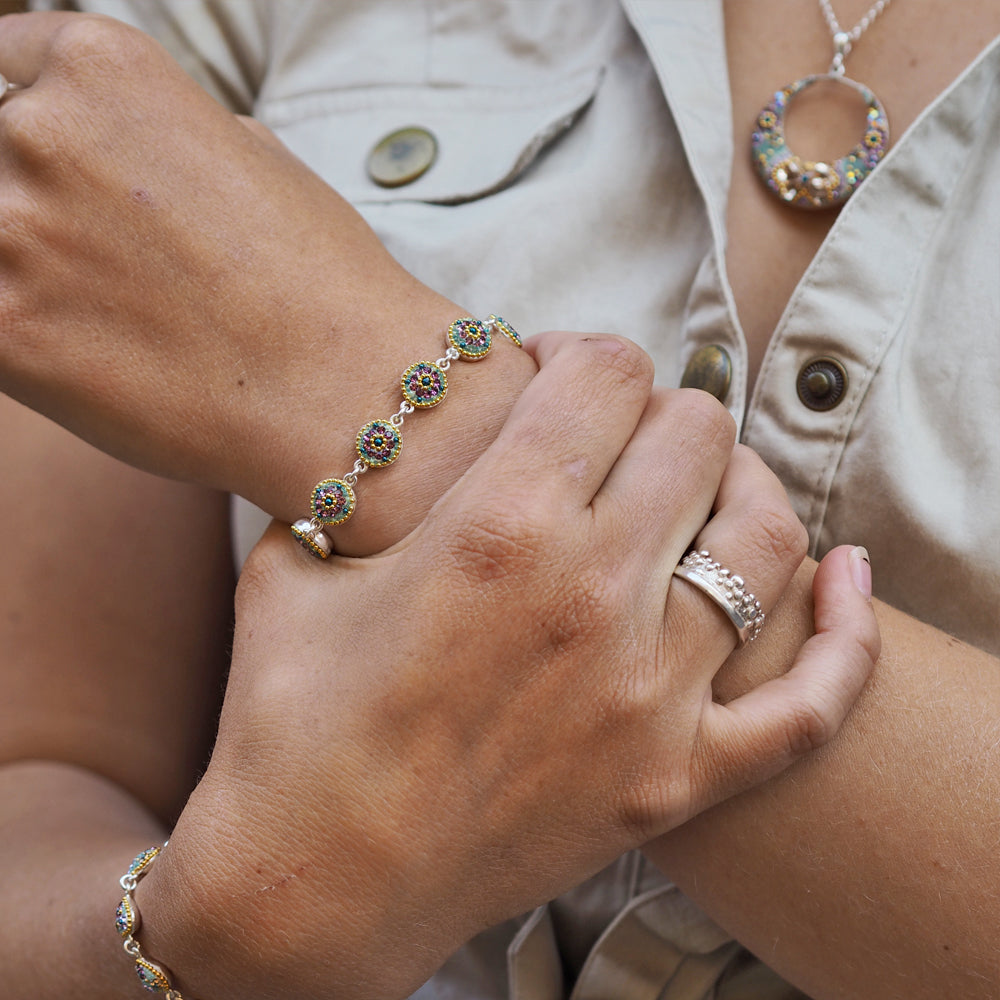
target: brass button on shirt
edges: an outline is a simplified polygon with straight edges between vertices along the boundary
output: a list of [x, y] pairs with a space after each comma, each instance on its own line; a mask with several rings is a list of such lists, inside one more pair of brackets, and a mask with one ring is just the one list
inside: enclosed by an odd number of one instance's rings
[[422, 127], [412, 126], [394, 131], [380, 140], [368, 155], [367, 166], [369, 177], [378, 185], [384, 187], [400, 187], [414, 182], [432, 166], [437, 155], [437, 143], [432, 133]]
[[727, 351], [718, 345], [710, 344], [696, 350], [687, 364], [681, 377], [680, 386], [684, 388], [698, 388], [708, 392], [723, 403], [727, 400], [732, 380], [732, 362]]
[[[499, 309], [518, 329], [603, 329], [639, 340], [655, 359], [660, 383], [677, 386], [691, 357], [712, 344], [732, 363], [726, 401], [741, 427], [742, 439], [759, 452], [783, 480], [817, 555], [842, 542], [863, 543], [872, 552], [878, 597], [931, 624], [1000, 655], [1000, 146], [1000, 48], [993, 44], [901, 137], [840, 215], [788, 304], [762, 365], [752, 398], [747, 399], [747, 352], [725, 273], [725, 213], [732, 158], [749, 152], [733, 148], [720, 0], [371, 0], [351, 4], [311, 2], [85, 0], [86, 8], [129, 18], [156, 35], [206, 87], [236, 110], [253, 113], [362, 212], [392, 253], [425, 283], [482, 314]], [[799, 995], [743, 952], [638, 855], [629, 855], [565, 897], [472, 941], [417, 993], [419, 1000], [591, 1000], [775, 1000]], [[367, 156], [383, 136], [415, 123], [438, 140], [434, 165], [399, 188], [379, 186], [367, 172]], [[846, 377], [840, 391], [813, 378], [811, 391], [840, 392], [834, 407], [805, 406], [798, 391], [803, 367], [820, 358], [835, 359]]]

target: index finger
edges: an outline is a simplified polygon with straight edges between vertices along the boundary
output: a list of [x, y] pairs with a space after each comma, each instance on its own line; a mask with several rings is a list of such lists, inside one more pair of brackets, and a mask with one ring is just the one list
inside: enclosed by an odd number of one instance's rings
[[653, 369], [651, 358], [634, 343], [611, 335], [550, 333], [534, 338], [530, 348], [542, 366], [516, 402], [496, 441], [470, 471], [473, 476], [483, 477], [483, 486], [495, 494], [498, 484], [524, 483], [521, 494], [529, 492], [551, 507], [580, 510], [589, 505], [640, 422], [652, 389]]

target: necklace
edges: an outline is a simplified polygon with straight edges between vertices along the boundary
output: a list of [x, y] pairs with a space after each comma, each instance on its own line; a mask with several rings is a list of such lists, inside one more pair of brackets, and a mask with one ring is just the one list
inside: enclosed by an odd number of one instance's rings
[[[854, 44], [889, 4], [891, 0], [878, 0], [849, 32], [842, 31], [829, 0], [818, 0], [832, 36], [834, 55], [827, 73], [806, 76], [776, 91], [772, 99], [758, 114], [752, 135], [752, 155], [754, 166], [767, 188], [781, 201], [794, 207], [811, 210], [837, 207], [846, 202], [884, 156], [889, 144], [888, 120], [883, 105], [869, 88], [845, 76], [844, 63]], [[785, 139], [785, 118], [790, 104], [797, 96], [818, 81], [831, 81], [851, 87], [860, 94], [867, 107], [865, 133], [860, 143], [844, 156], [830, 163], [806, 160], [792, 152]]]

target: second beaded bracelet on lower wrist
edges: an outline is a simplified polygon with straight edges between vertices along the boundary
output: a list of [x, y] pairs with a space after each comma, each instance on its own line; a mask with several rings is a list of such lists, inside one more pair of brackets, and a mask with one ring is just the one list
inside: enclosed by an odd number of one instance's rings
[[123, 939], [124, 950], [135, 962], [135, 972], [141, 986], [149, 992], [162, 994], [165, 1000], [185, 1000], [180, 992], [172, 984], [170, 974], [165, 967], [145, 956], [136, 936], [142, 922], [134, 895], [138, 883], [147, 873], [162, 850], [158, 845], [143, 851], [135, 857], [120, 880], [124, 895], [115, 911], [115, 927]]
[[351, 470], [341, 477], [321, 480], [313, 489], [310, 500], [311, 517], [297, 520], [291, 527], [292, 535], [314, 556], [326, 560], [334, 549], [323, 527], [343, 524], [354, 514], [357, 504], [355, 488], [359, 476], [370, 469], [389, 465], [397, 459], [402, 447], [401, 429], [405, 418], [416, 410], [434, 407], [444, 401], [448, 388], [447, 373], [454, 360], [480, 361], [491, 351], [493, 331], [498, 331], [520, 348], [522, 341], [516, 330], [500, 316], [492, 314], [485, 321], [463, 316], [451, 324], [446, 335], [448, 345], [444, 355], [433, 362], [421, 361], [411, 365], [401, 374], [400, 385], [403, 399], [396, 413], [386, 419], [374, 419], [363, 425], [356, 436], [355, 447], [357, 457]]

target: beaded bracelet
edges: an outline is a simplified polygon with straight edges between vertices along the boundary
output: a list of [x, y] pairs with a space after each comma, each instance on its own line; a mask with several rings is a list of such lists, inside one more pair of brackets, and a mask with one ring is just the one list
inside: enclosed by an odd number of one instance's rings
[[448, 346], [443, 357], [433, 362], [421, 361], [411, 365], [402, 373], [400, 383], [403, 399], [396, 413], [387, 419], [374, 419], [363, 425], [356, 436], [355, 449], [358, 456], [350, 472], [340, 478], [324, 479], [313, 488], [310, 501], [311, 517], [297, 520], [290, 528], [294, 536], [313, 556], [326, 560], [332, 551], [332, 544], [322, 527], [343, 524], [355, 513], [357, 503], [355, 489], [359, 476], [370, 469], [389, 465], [397, 459], [402, 447], [401, 429], [405, 418], [417, 409], [431, 408], [444, 400], [448, 387], [447, 372], [454, 360], [478, 361], [486, 357], [492, 347], [492, 331], [499, 331], [520, 348], [522, 341], [516, 330], [500, 316], [492, 314], [484, 321], [465, 316], [453, 322], [447, 332]]
[[148, 872], [162, 848], [153, 846], [137, 855], [120, 880], [120, 885], [126, 892], [116, 910], [115, 927], [124, 940], [124, 949], [135, 961], [135, 971], [141, 985], [150, 992], [165, 994], [166, 1000], [184, 1000], [180, 992], [172, 987], [168, 972], [163, 967], [143, 956], [140, 946], [135, 937], [141, 922], [134, 895], [137, 884]]

